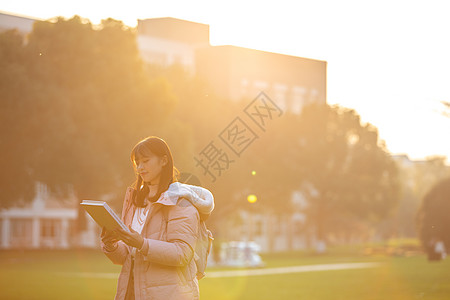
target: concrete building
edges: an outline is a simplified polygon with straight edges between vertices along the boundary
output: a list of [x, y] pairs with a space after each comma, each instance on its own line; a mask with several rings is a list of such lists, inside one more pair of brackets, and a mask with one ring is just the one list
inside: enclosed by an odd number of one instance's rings
[[216, 92], [221, 96], [232, 100], [253, 99], [262, 91], [275, 101], [278, 106], [284, 111], [299, 113], [304, 105], [311, 102], [320, 103], [326, 103], [326, 62], [304, 58], [232, 46], [214, 46], [198, 49], [196, 53], [196, 71], [199, 76], [207, 79], [211, 86], [212, 92]]
[[253, 99], [261, 92], [265, 92], [270, 98], [275, 100], [281, 109], [299, 113], [304, 105], [311, 102], [326, 103], [326, 87], [327, 63], [322, 61], [256, 50], [229, 45], [217, 46], [211, 46], [209, 42], [209, 25], [171, 18], [157, 18], [138, 21], [138, 44], [142, 57], [147, 62], [166, 66], [176, 63], [183, 65], [186, 69], [205, 79], [210, 85], [210, 92], [231, 100]]
[[[222, 225], [228, 229], [223, 232], [223, 239], [230, 241], [235, 241], [256, 242], [261, 248], [261, 252], [274, 252], [290, 250], [301, 250], [307, 248], [311, 241], [307, 235], [303, 232], [305, 219], [304, 214], [297, 212], [283, 216], [279, 216], [268, 213], [257, 213], [240, 210], [234, 218], [230, 218], [224, 221]], [[235, 220], [237, 216], [238, 221]]]
[[74, 199], [65, 199], [64, 201], [55, 198], [50, 195], [46, 186], [41, 183], [36, 183], [36, 195], [32, 201], [26, 205], [19, 207], [13, 207], [6, 209], [0, 209], [0, 249], [16, 249], [41, 248], [64, 249], [75, 247], [83, 247], [94, 248], [99, 246], [99, 228], [91, 218], [84, 212], [83, 221], [83, 229], [76, 225], [79, 220], [79, 215], [78, 202]]
[[32, 31], [33, 25], [36, 20], [38, 20], [37, 18], [33, 18], [24, 16], [15, 15], [3, 12], [0, 11], [0, 31], [8, 30], [12, 29], [16, 29], [20, 32], [24, 34], [26, 34]]
[[[306, 217], [303, 211], [307, 206], [307, 200], [301, 191], [292, 192], [291, 201], [293, 205], [291, 211], [280, 214], [276, 214], [265, 208], [255, 210], [237, 209], [225, 219], [220, 221], [220, 225], [218, 229], [220, 234], [219, 243], [223, 241], [233, 241], [254, 242], [259, 245], [261, 252], [275, 252], [291, 250], [302, 250], [314, 245], [315, 241], [314, 235], [310, 232], [306, 226]], [[220, 246], [215, 243], [215, 247]]]
[[142, 58], [149, 63], [167, 66], [174, 64], [181, 64], [192, 73], [194, 73], [196, 64], [195, 57], [196, 50], [200, 48], [209, 46], [209, 25], [203, 24], [168, 17], [166, 18], [158, 18], [138, 20], [137, 33], [137, 42]]

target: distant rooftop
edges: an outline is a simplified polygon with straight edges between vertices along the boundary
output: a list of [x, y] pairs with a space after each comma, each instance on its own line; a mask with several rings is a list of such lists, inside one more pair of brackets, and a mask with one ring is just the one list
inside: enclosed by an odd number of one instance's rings
[[155, 18], [140, 20], [138, 20], [138, 34], [142, 35], [178, 41], [188, 44], [209, 44], [209, 25], [168, 17], [162, 18]]
[[40, 20], [39, 18], [35, 18], [26, 16], [23, 16], [11, 13], [0, 11], [0, 30], [5, 30], [16, 29], [23, 33], [28, 33], [32, 31], [33, 25], [35, 21]]

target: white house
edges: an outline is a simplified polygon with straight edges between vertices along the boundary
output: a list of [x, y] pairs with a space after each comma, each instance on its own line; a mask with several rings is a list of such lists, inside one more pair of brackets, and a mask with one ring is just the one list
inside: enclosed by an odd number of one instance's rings
[[46, 185], [40, 183], [36, 183], [36, 195], [30, 203], [21, 207], [13, 207], [6, 209], [0, 209], [0, 248], [4, 249], [19, 248], [43, 248], [64, 249], [72, 247], [85, 247], [94, 248], [99, 246], [99, 228], [91, 218], [86, 215], [84, 219], [86, 220], [83, 229], [77, 228], [77, 224], [79, 211], [76, 199], [62, 200], [56, 199], [49, 194]]

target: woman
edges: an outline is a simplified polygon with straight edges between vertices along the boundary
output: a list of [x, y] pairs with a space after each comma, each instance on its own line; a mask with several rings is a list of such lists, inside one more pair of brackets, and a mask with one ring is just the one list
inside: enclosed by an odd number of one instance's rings
[[131, 159], [137, 175], [135, 186], [127, 189], [123, 205], [122, 220], [130, 228], [129, 232], [121, 229], [110, 231], [103, 229], [101, 245], [103, 251], [113, 263], [123, 265], [118, 281], [116, 300], [143, 299], [199, 299], [199, 290], [196, 275], [196, 266], [193, 258], [200, 220], [200, 215], [210, 214], [214, 206], [212, 194], [204, 188], [183, 184], [176, 182], [177, 171], [174, 166], [171, 152], [166, 142], [157, 137], [149, 137], [136, 144], [131, 153]]

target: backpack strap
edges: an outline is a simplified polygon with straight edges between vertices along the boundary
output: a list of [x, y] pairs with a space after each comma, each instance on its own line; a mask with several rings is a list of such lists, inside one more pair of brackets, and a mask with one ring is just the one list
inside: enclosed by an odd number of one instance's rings
[[[205, 221], [209, 215], [199, 214], [200, 215], [197, 234], [197, 239], [195, 247], [193, 250], [193, 258], [196, 265], [197, 271], [196, 276], [198, 280], [206, 276], [205, 271], [206, 270], [208, 257], [212, 248], [212, 245], [214, 238], [211, 231], [207, 229]], [[161, 208], [163, 216], [163, 219], [165, 223], [165, 229], [167, 233], [168, 219], [168, 210], [171, 208], [164, 205], [163, 204]]]
[[198, 231], [198, 236], [194, 254], [197, 270], [197, 274], [196, 276], [198, 280], [206, 276], [205, 272], [207, 265], [208, 258], [212, 247], [212, 244], [214, 239], [211, 231], [207, 229], [206, 225], [204, 221], [200, 220]]

